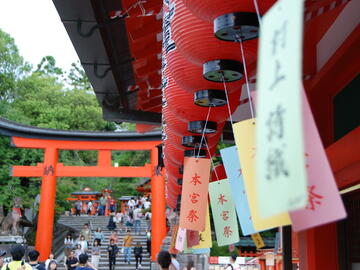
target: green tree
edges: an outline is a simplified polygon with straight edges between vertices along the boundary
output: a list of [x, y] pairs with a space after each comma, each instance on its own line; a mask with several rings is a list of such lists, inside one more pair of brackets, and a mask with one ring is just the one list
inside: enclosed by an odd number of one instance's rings
[[43, 57], [39, 64], [38, 63], [37, 68], [35, 72], [48, 75], [49, 76], [54, 76], [59, 77], [64, 75], [64, 73], [62, 69], [56, 66], [56, 61], [54, 57], [52, 56], [46, 56], [44, 57]]
[[92, 91], [92, 87], [84, 70], [78, 61], [77, 63], [72, 63], [70, 71], [67, 77], [67, 83], [73, 87], [73, 88], [80, 89], [88, 91]]
[[[0, 30], [0, 115], [11, 120], [38, 127], [68, 130], [113, 131], [119, 127], [114, 124], [103, 120], [102, 113], [95, 96], [91, 90], [91, 85], [79, 63], [74, 63], [69, 73], [64, 72], [56, 66], [56, 60], [51, 56], [44, 57], [34, 71], [30, 71], [30, 66], [24, 62], [12, 38]], [[36, 149], [21, 149], [10, 147], [10, 138], [0, 137], [0, 189], [5, 192], [0, 193], [0, 204], [10, 208], [14, 196], [23, 196], [24, 206], [31, 206], [40, 188], [40, 179], [32, 178], [18, 178], [10, 177], [9, 170], [12, 165], [35, 165], [42, 161], [43, 151]], [[139, 178], [65, 178], [58, 179], [56, 204], [58, 213], [69, 207], [66, 199], [70, 193], [88, 185], [95, 190], [111, 187], [116, 198], [122, 195], [136, 195], [135, 185]], [[59, 161], [67, 165], [81, 165], [88, 166], [97, 164], [97, 153], [93, 151], [59, 151]], [[149, 161], [149, 152], [115, 152], [112, 159], [122, 166], [142, 165]], [[122, 128], [129, 129], [134, 125], [122, 124]]]
[[15, 96], [16, 92], [16, 80], [29, 70], [30, 66], [27, 64], [25, 64], [23, 59], [20, 55], [17, 47], [15, 43], [13, 38], [8, 34], [4, 32], [0, 28], [0, 100], [4, 100], [8, 102], [12, 100]]

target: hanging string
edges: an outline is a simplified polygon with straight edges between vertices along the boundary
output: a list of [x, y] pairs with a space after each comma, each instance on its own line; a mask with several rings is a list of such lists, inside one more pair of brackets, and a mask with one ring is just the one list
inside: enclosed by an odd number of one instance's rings
[[146, 16], [146, 10], [143, 6], [143, 4], [147, 3], [147, 0], [139, 0], [126, 9], [127, 10], [121, 11], [116, 11], [114, 16], [112, 17], [119, 17], [123, 18], [127, 16], [129, 17], [132, 16], [128, 13], [133, 9], [134, 9], [138, 6], [140, 8], [142, 15], [135, 17], [139, 17]]
[[262, 28], [262, 22], [260, 13], [257, 0], [253, 0], [257, 16], [260, 28], [261, 26]]
[[211, 107], [210, 105], [208, 111], [207, 115], [206, 120], [202, 133], [202, 135], [198, 151], [197, 158], [198, 159], [199, 157], [202, 144], [202, 143], [204, 139], [206, 129], [210, 113]]
[[227, 88], [224, 76], [222, 74], [222, 79], [223, 83], [226, 96], [227, 105], [229, 114], [229, 118], [230, 118], [231, 125], [233, 125], [233, 121], [230, 107], [229, 101]]
[[142, 13], [142, 16], [146, 16], [146, 11], [142, 4], [142, 3], [146, 3], [146, 1], [142, 2], [139, 1], [138, 4], [139, 2], [139, 7]]
[[249, 102], [251, 114], [252, 118], [254, 118], [254, 110], [252, 102], [252, 98], [251, 97], [249, 84], [248, 77], [246, 61], [244, 53], [243, 45], [242, 40], [240, 37], [238, 37], [240, 41], [240, 45], [242, 57], [244, 68], [244, 73], [246, 84], [247, 91]]
[[214, 169], [215, 167], [212, 157], [210, 151], [209, 147], [207, 143], [208, 142], [205, 142], [206, 146], [209, 156], [210, 159], [212, 164], [213, 169], [215, 173], [215, 175], [217, 179], [217, 181], [219, 181], [219, 177], [218, 177], [216, 169]]

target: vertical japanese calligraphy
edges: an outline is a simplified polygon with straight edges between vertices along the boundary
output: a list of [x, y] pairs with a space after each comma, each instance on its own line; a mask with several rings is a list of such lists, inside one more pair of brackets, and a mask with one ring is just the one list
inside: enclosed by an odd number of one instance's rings
[[179, 251], [180, 251], [180, 252], [184, 250], [184, 247], [186, 239], [186, 229], [184, 229], [179, 227], [177, 233], [175, 248]]
[[276, 227], [290, 224], [290, 219], [288, 213], [279, 214], [268, 218], [262, 218], [260, 215], [258, 205], [258, 196], [256, 188], [255, 167], [255, 159], [256, 155], [255, 142], [255, 119], [250, 119], [234, 124], [233, 126], [235, 141], [237, 146], [240, 162], [242, 167], [241, 171], [243, 175], [244, 182], [253, 224], [256, 231], [260, 231]]
[[256, 186], [258, 193], [260, 215], [265, 218], [291, 210], [299, 209], [305, 207], [307, 200], [307, 181], [304, 167], [303, 144], [303, 137], [300, 88], [302, 77], [303, 0], [292, 0], [290, 1], [278, 1], [273, 6], [264, 16], [260, 36], [258, 84], [258, 116], [256, 134], [256, 142], [257, 156], [256, 161], [257, 177]]
[[44, 168], [43, 174], [44, 176], [48, 176], [49, 175], [54, 176], [55, 170], [53, 166], [51, 164], [50, 166], [46, 165]]
[[261, 233], [254, 233], [256, 234], [252, 234], [251, 237], [257, 249], [259, 249], [265, 247], [265, 243], [264, 243], [262, 238], [260, 234]]
[[213, 182], [209, 184], [209, 192], [212, 212], [217, 240], [218, 245], [221, 246], [237, 243], [239, 240], [239, 235], [237, 222], [234, 202], [233, 202], [230, 185], [227, 179], [224, 180]]
[[242, 170], [241, 167], [236, 146], [233, 146], [220, 150], [221, 155], [229, 182], [231, 189], [232, 195], [235, 205], [237, 214], [242, 231], [243, 234], [246, 235], [252, 234], [256, 232], [253, 225], [252, 221], [248, 202], [245, 189]]
[[205, 221], [207, 205], [207, 200], [208, 188], [210, 173], [210, 166], [211, 162], [210, 159], [196, 158], [184, 158], [184, 166], [183, 183], [180, 216], [180, 227], [188, 230], [199, 231], [204, 231], [205, 227]]
[[337, 188], [337, 186], [329, 164], [312, 114], [305, 93], [303, 93], [303, 121], [305, 136], [305, 146], [306, 168], [309, 184], [308, 182], [307, 204], [304, 209], [290, 212], [291, 219], [293, 224], [292, 227], [294, 231], [299, 231], [330, 222], [345, 218], [346, 214], [342, 200]]

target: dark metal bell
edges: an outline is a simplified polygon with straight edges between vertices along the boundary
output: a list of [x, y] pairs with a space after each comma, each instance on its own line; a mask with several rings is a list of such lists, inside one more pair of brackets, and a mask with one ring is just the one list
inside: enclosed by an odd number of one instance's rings
[[217, 130], [217, 124], [216, 122], [208, 121], [206, 124], [206, 121], [192, 121], [188, 123], [188, 131], [194, 133], [199, 134], [206, 133], [204, 134], [215, 133]]
[[[205, 148], [207, 143], [207, 140], [205, 136], [204, 136], [203, 140], [202, 137], [203, 136], [199, 136], [193, 135], [195, 136], [183, 136], [182, 139], [182, 146], [193, 148], [199, 148]], [[202, 139], [202, 143], [201, 143], [201, 139]], [[201, 144], [201, 147], [200, 146], [200, 142]]]
[[221, 82], [225, 79], [225, 82], [231, 82], [236, 81], [242, 79], [244, 70], [243, 64], [242, 63], [238, 61], [225, 59], [220, 59], [222, 60], [215, 60], [209, 61], [203, 64], [203, 77], [207, 80], [215, 82]]
[[206, 89], [208, 90], [204, 90], [196, 91], [194, 94], [194, 103], [199, 106], [206, 107], [218, 107], [227, 104], [226, 94], [224, 90]]
[[206, 150], [204, 149], [192, 149], [190, 150], [185, 150], [184, 153], [184, 157], [194, 157], [205, 158], [206, 156]]
[[237, 12], [223, 15], [216, 18], [213, 23], [214, 25], [214, 33], [217, 38], [224, 41], [237, 42], [249, 40], [259, 37], [259, 22], [256, 13], [246, 12]]

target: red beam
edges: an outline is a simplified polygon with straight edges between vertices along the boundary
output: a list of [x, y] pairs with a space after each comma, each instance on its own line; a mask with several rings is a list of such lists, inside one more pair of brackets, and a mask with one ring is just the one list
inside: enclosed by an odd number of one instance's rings
[[334, 172], [336, 172], [360, 160], [360, 127], [356, 128], [337, 141], [328, 147], [327, 146], [326, 151], [329, 161]]
[[131, 150], [151, 150], [157, 145], [161, 144], [161, 141], [104, 141], [70, 141], [54, 140], [36, 139], [16, 137], [12, 137], [12, 143], [15, 147], [30, 148], [36, 148], [43, 149], [49, 147], [66, 150], [122, 150], [126, 151]]
[[15, 177], [39, 177], [43, 176], [44, 166], [44, 164], [42, 163], [38, 163], [37, 166], [12, 166], [10, 174], [10, 176]]
[[[65, 166], [61, 163], [58, 163], [56, 167], [55, 174], [56, 177], [152, 177], [151, 164], [146, 164], [142, 167], [127, 167], [95, 166]], [[39, 177], [43, 176], [44, 168], [44, 164], [40, 163], [36, 166], [13, 166], [11, 176], [16, 177]]]
[[56, 172], [58, 177], [151, 177], [152, 173], [150, 164], [146, 164], [142, 167], [113, 167], [91, 166], [87, 167], [77, 166], [65, 166], [62, 164], [58, 164]]
[[360, 172], [359, 168], [360, 160], [360, 127], [356, 128], [337, 141], [325, 149], [331, 166], [337, 181], [339, 188], [344, 188], [350, 185], [356, 184], [360, 179]]

